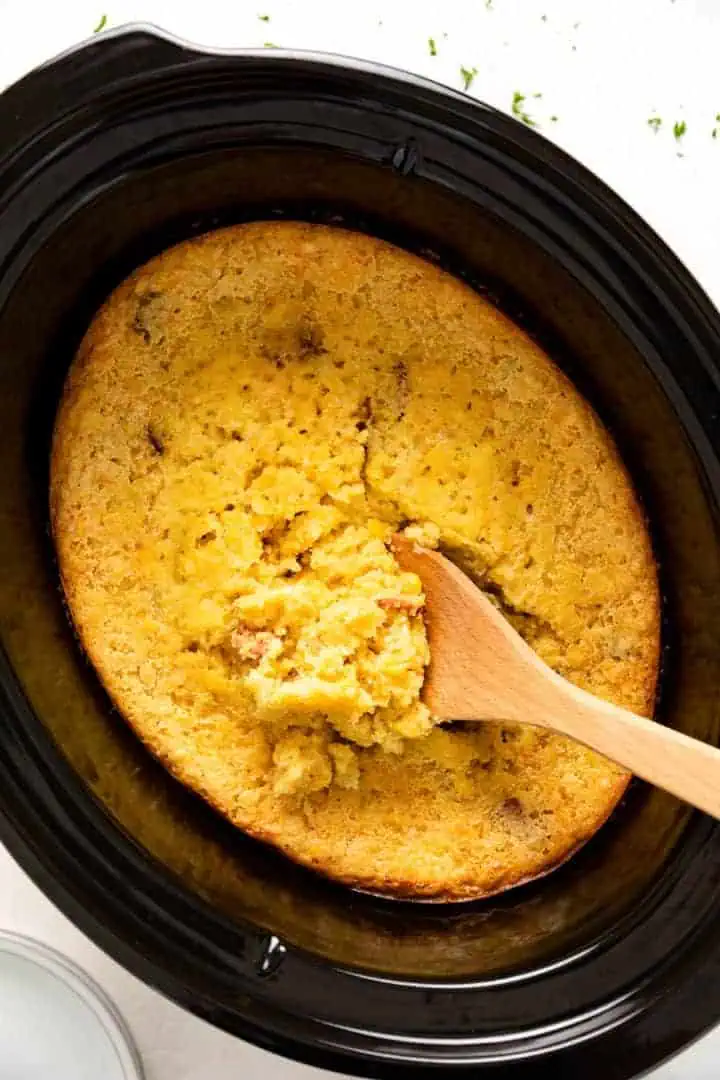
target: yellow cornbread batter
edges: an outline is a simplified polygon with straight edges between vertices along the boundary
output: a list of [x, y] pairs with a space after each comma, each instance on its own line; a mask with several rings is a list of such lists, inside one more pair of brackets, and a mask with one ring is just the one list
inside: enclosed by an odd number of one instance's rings
[[533, 729], [497, 725], [439, 727], [419, 699], [428, 652], [419, 579], [400, 570], [387, 542], [399, 527], [426, 543], [438, 543], [492, 595], [539, 654], [581, 686], [644, 713], [652, 706], [658, 656], [658, 596], [654, 563], [642, 515], [610, 439], [584, 401], [536, 345], [472, 290], [430, 264], [376, 239], [322, 226], [275, 222], [237, 226], [174, 247], [139, 270], [112, 295], [87, 333], [70, 374], [57, 422], [52, 461], [52, 519], [65, 592], [82, 642], [118, 707], [168, 768], [240, 826], [303, 862], [350, 883], [396, 894], [454, 898], [487, 894], [545, 872], [587, 839], [610, 812], [628, 781], [622, 770], [573, 742]]

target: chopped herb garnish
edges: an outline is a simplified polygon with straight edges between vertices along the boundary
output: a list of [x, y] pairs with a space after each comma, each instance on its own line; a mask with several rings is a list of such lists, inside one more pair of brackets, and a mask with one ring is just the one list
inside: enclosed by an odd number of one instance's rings
[[657, 116], [649, 117], [647, 121], [648, 126], [652, 129], [656, 135], [663, 123], [662, 118]]
[[436, 42], [434, 38], [430, 37], [428, 40], [428, 47], [430, 56], [434, 57], [437, 56], [437, 46]]
[[93, 33], [98, 33], [105, 29], [108, 23], [108, 18], [107, 14], [103, 14], [100, 18], [97, 24], [94, 28]]
[[554, 123], [558, 122], [559, 118], [557, 115], [552, 115], [550, 118], [550, 122]]
[[673, 134], [676, 140], [679, 141], [683, 138], [686, 133], [687, 129], [687, 125], [685, 121], [676, 121], [673, 126]]
[[260, 14], [259, 16], [258, 14], [258, 19], [263, 22], [268, 23], [270, 20], [270, 15], [266, 14]]
[[265, 48], [274, 49], [278, 47], [275, 43], [269, 41], [265, 41], [263, 44]]
[[519, 120], [527, 125], [532, 127], [537, 126], [537, 122], [528, 114], [524, 107], [524, 102], [527, 100], [526, 95], [516, 90], [513, 95], [512, 104], [512, 114]]
[[485, 5], [486, 9], [491, 10], [493, 6], [493, 0], [485, 0]]
[[473, 83], [478, 73], [478, 69], [475, 67], [469, 69], [461, 65], [460, 70], [464, 91], [468, 91]]

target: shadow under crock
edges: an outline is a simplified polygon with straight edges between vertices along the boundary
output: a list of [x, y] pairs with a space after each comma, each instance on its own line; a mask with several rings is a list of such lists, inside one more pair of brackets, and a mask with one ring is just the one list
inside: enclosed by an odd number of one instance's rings
[[[658, 715], [665, 723], [717, 743], [720, 670], [720, 545], [718, 541], [718, 321], [708, 302], [658, 240], [606, 189], [548, 143], [509, 120], [426, 84], [310, 57], [202, 54], [136, 30], [112, 36], [31, 75], [0, 101], [0, 588], [0, 628], [6, 659], [0, 703], [0, 835], [63, 906], [129, 966], [206, 1017], [274, 1049], [363, 1071], [381, 1071], [380, 1058], [408, 1064], [402, 1041], [413, 1041], [413, 1067], [527, 1061], [622, 1023], [650, 1006], [665, 964], [687, 964], [711, 923], [720, 875], [718, 829], [668, 796], [636, 783], [613, 818], [584, 850], [548, 878], [481, 904], [431, 905], [379, 900], [332, 885], [239, 833], [167, 775], [116, 715], [73, 636], [63, 604], [47, 523], [48, 454], [55, 408], [73, 352], [99, 303], [132, 268], [179, 239], [239, 220], [285, 216], [341, 224], [387, 238], [465, 277], [535, 335], [587, 395], [618, 441], [646, 506], [660, 564], [664, 598], [664, 659]], [[299, 1004], [324, 1031], [309, 1050], [286, 1020]], [[371, 1032], [372, 1050], [326, 1031]], [[285, 1025], [262, 1018], [269, 1002], [286, 1017]]]

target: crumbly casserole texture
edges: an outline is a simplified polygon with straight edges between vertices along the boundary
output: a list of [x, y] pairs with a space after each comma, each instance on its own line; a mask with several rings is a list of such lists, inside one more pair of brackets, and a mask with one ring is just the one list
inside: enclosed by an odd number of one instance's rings
[[115, 703], [148, 746], [173, 773], [246, 831], [278, 846], [294, 859], [362, 889], [448, 900], [486, 895], [545, 873], [587, 840], [611, 812], [629, 780], [625, 771], [573, 742], [527, 726], [489, 724], [440, 726], [419, 698], [428, 654], [420, 581], [399, 567], [387, 543], [398, 528], [442, 549], [487, 590], [535, 650], [555, 669], [595, 693], [645, 714], [652, 708], [659, 652], [659, 605], [655, 566], [643, 516], [612, 441], [584, 400], [535, 343], [474, 291], [442, 270], [385, 242], [341, 229], [291, 222], [256, 223], [218, 231], [172, 248], [138, 270], [113, 293], [93, 322], [72, 366], [58, 416], [52, 455], [51, 512], [64, 589], [81, 641]]

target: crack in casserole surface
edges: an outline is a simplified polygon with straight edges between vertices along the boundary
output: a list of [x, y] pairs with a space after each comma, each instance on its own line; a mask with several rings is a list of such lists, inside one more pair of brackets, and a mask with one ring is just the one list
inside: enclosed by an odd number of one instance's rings
[[179, 777], [243, 829], [278, 846], [295, 859], [357, 886], [401, 895], [452, 898], [486, 895], [548, 871], [592, 835], [616, 804], [629, 778], [623, 770], [571, 741], [530, 727], [494, 724], [439, 726], [419, 698], [428, 654], [419, 579], [401, 570], [387, 544], [396, 529], [441, 547], [489, 593], [542, 658], [580, 686], [643, 713], [652, 707], [658, 657], [658, 592], [651, 548], [636, 498], [609, 436], [574, 388], [530, 339], [469, 287], [432, 265], [375, 238], [323, 226], [279, 222], [242, 225], [189, 241], [160, 255], [121, 285], [96, 317], [72, 366], [58, 417], [53, 448], [51, 511], [64, 588], [79, 637], [115, 702], [152, 751]]

